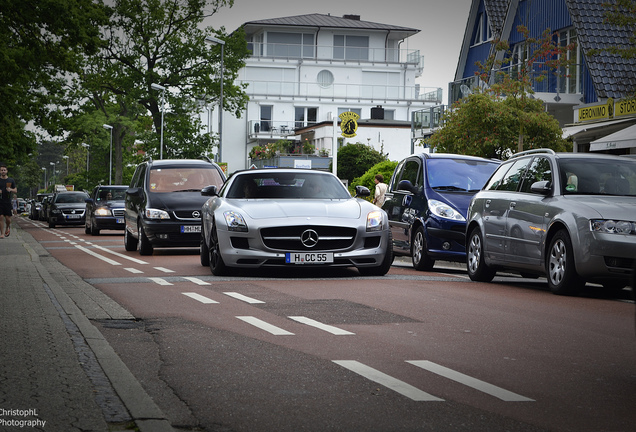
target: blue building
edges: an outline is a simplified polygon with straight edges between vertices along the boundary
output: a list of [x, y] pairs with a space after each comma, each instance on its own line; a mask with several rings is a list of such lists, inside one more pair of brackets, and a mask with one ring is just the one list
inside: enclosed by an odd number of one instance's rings
[[[565, 137], [573, 140], [575, 152], [599, 151], [618, 154], [631, 153], [636, 155], [636, 103], [632, 97], [636, 94], [636, 59], [627, 59], [603, 50], [608, 47], [633, 45], [634, 28], [617, 27], [606, 22], [606, 0], [473, 0], [467, 24], [454, 81], [449, 85], [449, 104], [457, 101], [479, 87], [483, 88], [493, 83], [481, 81], [476, 74], [479, 70], [475, 63], [484, 62], [492, 55], [499, 60], [507, 60], [489, 75], [494, 77], [498, 71], [513, 73], [526, 65], [532, 50], [523, 34], [517, 30], [520, 25], [525, 26], [531, 38], [540, 38], [546, 29], [551, 29], [554, 44], [572, 47], [567, 53], [569, 63], [556, 70], [550, 70], [546, 63], [532, 62], [530, 74], [533, 79], [533, 96], [543, 101], [547, 112], [551, 113], [562, 125]], [[495, 51], [494, 40], [508, 41], [510, 49], [507, 53]]]

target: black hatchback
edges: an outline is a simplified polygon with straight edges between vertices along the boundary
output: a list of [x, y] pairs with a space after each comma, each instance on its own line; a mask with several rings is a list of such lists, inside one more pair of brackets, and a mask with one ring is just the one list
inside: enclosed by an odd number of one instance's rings
[[149, 160], [137, 166], [130, 185], [126, 192], [125, 203], [125, 226], [124, 243], [126, 251], [133, 251], [138, 248], [141, 255], [151, 255], [155, 247], [200, 247], [201, 210], [208, 197], [201, 196], [201, 189], [207, 186], [214, 185], [220, 188], [226, 180], [226, 176], [218, 165], [210, 161], [191, 159], [181, 160]]
[[65, 191], [63, 192], [56, 192], [52, 197], [47, 211], [48, 215], [48, 222], [49, 228], [53, 228], [57, 225], [83, 225], [85, 222], [85, 210], [86, 204], [85, 200], [89, 197], [87, 193], [82, 191]]

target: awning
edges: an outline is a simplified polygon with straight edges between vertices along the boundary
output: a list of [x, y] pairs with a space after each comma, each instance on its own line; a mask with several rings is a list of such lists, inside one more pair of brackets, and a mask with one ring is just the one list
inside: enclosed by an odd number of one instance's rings
[[596, 151], [617, 149], [626, 148], [636, 148], [636, 124], [591, 142], [590, 145], [590, 151]]
[[572, 126], [562, 128], [562, 135], [563, 139], [567, 139], [568, 137], [572, 137], [580, 133], [592, 130], [600, 127], [604, 127], [615, 124], [635, 120], [632, 118], [624, 119], [594, 123]]

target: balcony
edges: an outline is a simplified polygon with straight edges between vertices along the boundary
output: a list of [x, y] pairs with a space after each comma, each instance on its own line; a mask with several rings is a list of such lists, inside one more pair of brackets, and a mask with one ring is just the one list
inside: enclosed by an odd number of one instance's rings
[[282, 154], [271, 158], [265, 159], [251, 159], [249, 164], [259, 168], [304, 168], [328, 171], [333, 158], [329, 156], [307, 155], [286, 155]]
[[299, 121], [279, 121], [265, 120], [255, 121], [249, 121], [248, 132], [248, 138], [252, 140], [261, 139], [271, 139], [275, 140], [292, 138], [295, 134], [294, 130], [297, 128], [302, 128], [314, 123]]
[[[578, 64], [573, 64], [566, 67], [559, 68], [558, 72], [548, 66], [542, 62], [534, 62], [529, 73], [531, 81], [531, 88], [535, 94], [539, 94], [543, 93], [558, 96], [557, 102], [565, 95], [569, 95], [572, 101], [577, 100], [581, 97], [583, 92], [582, 75], [582, 65]], [[450, 83], [449, 96], [449, 105], [470, 94], [478, 88], [482, 90], [489, 88], [487, 84], [480, 80], [476, 75], [456, 82]], [[515, 77], [520, 73], [520, 69], [519, 65], [513, 65], [496, 70], [493, 75], [496, 82], [502, 82], [505, 76]], [[550, 102], [545, 96], [540, 96], [541, 99]]]

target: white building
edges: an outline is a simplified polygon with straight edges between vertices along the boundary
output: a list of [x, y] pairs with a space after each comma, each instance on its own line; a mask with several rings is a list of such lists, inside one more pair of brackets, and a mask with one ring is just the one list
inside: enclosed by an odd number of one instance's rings
[[[342, 138], [339, 126], [337, 132], [339, 145], [358, 142], [366, 143], [389, 155], [389, 159], [398, 160], [412, 152], [411, 113], [440, 104], [442, 100], [442, 89], [422, 89], [414, 82], [423, 72], [423, 60], [418, 50], [403, 49], [405, 40], [420, 31], [412, 28], [362, 21], [358, 15], [335, 16], [318, 14], [312, 14], [246, 22], [243, 26], [252, 54], [239, 74], [238, 84], [248, 84], [246, 91], [250, 100], [241, 118], [236, 118], [227, 113], [223, 116], [222, 161], [228, 163], [228, 172], [250, 167], [249, 153], [252, 148], [285, 139], [299, 143], [309, 141], [320, 151], [331, 154], [334, 138], [332, 118], [350, 110], [360, 116], [357, 137]], [[209, 121], [213, 128], [219, 121], [215, 111]]]

